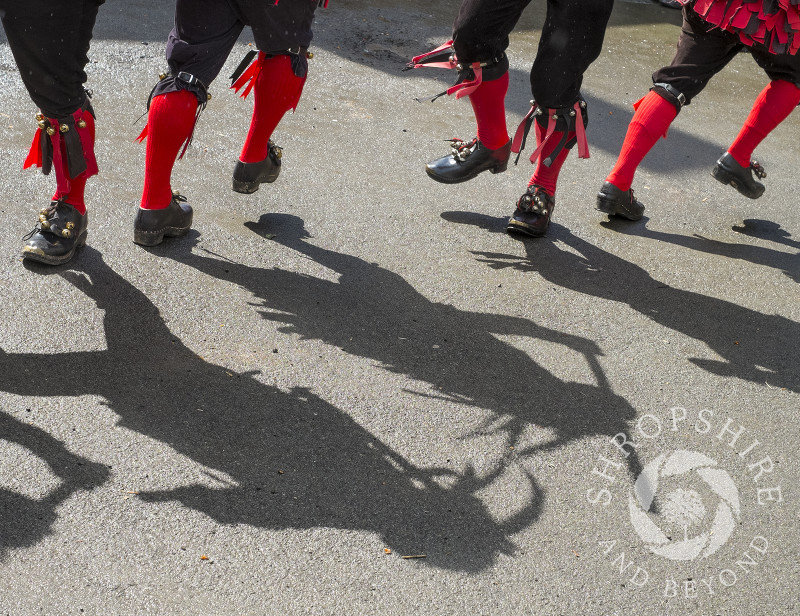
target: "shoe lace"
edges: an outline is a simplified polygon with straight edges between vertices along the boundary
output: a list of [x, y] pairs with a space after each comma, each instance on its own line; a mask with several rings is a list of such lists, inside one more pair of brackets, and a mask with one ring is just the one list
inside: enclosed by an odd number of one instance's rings
[[56, 213], [57, 208], [60, 203], [59, 201], [52, 201], [49, 205], [40, 210], [39, 219], [32, 230], [22, 237], [22, 241], [26, 241], [30, 239], [39, 232], [50, 232], [50, 221]]
[[448, 140], [447, 140], [451, 145], [451, 153], [455, 158], [461, 162], [464, 162], [472, 153], [478, 141], [477, 137], [468, 142], [458, 138], [453, 138]]
[[757, 162], [758, 161], [752, 160], [750, 166], [750, 167], [756, 176], [761, 179], [766, 178], [766, 172], [762, 165]]

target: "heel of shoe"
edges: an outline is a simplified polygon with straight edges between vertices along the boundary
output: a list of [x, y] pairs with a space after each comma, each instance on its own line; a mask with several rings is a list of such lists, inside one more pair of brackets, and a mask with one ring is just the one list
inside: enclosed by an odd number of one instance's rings
[[149, 247], [157, 245], [163, 242], [164, 234], [163, 232], [153, 232], [143, 231], [135, 229], [133, 240], [138, 245]]
[[723, 184], [728, 185], [730, 184], [734, 186], [734, 188], [738, 188], [738, 184], [735, 179], [734, 175], [729, 171], [724, 168], [719, 164], [716, 164], [713, 168], [711, 174], [716, 180]]
[[260, 183], [258, 182], [250, 182], [238, 180], [234, 178], [232, 182], [232, 191], [243, 194], [251, 194], [255, 192], [259, 189]]
[[508, 166], [508, 160], [502, 162], [500, 162], [493, 168], [491, 169], [491, 173], [494, 174], [502, 173], [506, 171]]
[[598, 193], [596, 203], [596, 208], [600, 211], [610, 215], [614, 215], [617, 209], [615, 204], [608, 196], [601, 192], [602, 193]]

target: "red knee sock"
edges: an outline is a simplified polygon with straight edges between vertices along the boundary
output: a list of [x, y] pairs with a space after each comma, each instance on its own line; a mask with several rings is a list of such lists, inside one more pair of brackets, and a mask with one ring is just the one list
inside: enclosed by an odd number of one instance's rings
[[661, 136], [666, 137], [667, 130], [678, 113], [674, 105], [656, 93], [651, 91], [635, 105], [636, 111], [629, 125], [622, 148], [615, 166], [606, 180], [621, 190], [626, 191], [630, 189], [636, 169]]
[[[569, 149], [565, 148], [556, 156], [549, 167], [543, 163], [553, 152], [560, 141], [562, 133], [553, 132], [548, 142], [541, 152], [537, 162], [535, 170], [527, 185], [530, 186], [535, 184], [544, 188], [547, 193], [554, 197], [556, 191], [558, 178], [561, 169], [570, 151]], [[537, 146], [541, 143], [546, 134], [546, 129], [542, 128], [538, 122], [534, 121]], [[575, 132], [570, 132], [567, 136], [567, 141], [575, 137]]]
[[[85, 215], [86, 211], [86, 206], [84, 197], [85, 187], [88, 177], [90, 177], [90, 171], [86, 170], [77, 177], [69, 179], [69, 189], [67, 192], [57, 189], [52, 199], [63, 201], [73, 206], [81, 215]], [[85, 130], [92, 148], [95, 141], [95, 120], [91, 113], [78, 111], [78, 117], [83, 120], [86, 124]]]
[[84, 198], [85, 185], [88, 178], [84, 172], [76, 178], [70, 180], [70, 189], [68, 193], [63, 193], [57, 189], [51, 200], [61, 200], [73, 206], [83, 216], [86, 212], [86, 206]]
[[477, 137], [488, 149], [496, 149], [505, 145], [510, 140], [507, 131], [504, 103], [509, 84], [509, 75], [507, 71], [500, 77], [490, 81], [483, 81], [478, 88], [468, 96], [472, 105], [477, 124]]
[[297, 77], [292, 68], [290, 57], [285, 54], [259, 60], [262, 64], [253, 88], [254, 96], [254, 105], [250, 128], [240, 156], [241, 161], [247, 163], [260, 162], [268, 156], [269, 138], [286, 112], [295, 108], [299, 101], [305, 81], [305, 77]]
[[744, 125], [728, 151], [739, 164], [745, 167], [750, 167], [752, 153], [759, 143], [786, 118], [793, 111], [800, 101], [800, 88], [794, 84], [783, 80], [773, 80], [764, 89], [756, 100]]
[[142, 209], [162, 209], [168, 206], [172, 199], [172, 193], [170, 180], [173, 167], [182, 146], [191, 135], [194, 126], [198, 103], [196, 95], [186, 89], [157, 96], [152, 100], [148, 114], [147, 137], [144, 186], [141, 203]]

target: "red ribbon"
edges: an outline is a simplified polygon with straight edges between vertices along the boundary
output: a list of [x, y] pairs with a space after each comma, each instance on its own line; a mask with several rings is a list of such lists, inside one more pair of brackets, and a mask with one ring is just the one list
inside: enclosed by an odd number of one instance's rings
[[438, 53], [452, 47], [453, 41], [450, 40], [433, 50], [421, 55], [413, 57], [411, 62], [414, 68], [426, 67], [452, 69], [457, 67], [457, 63], [454, 54], [448, 62], [440, 62], [422, 63], [422, 60], [430, 56]]
[[231, 86], [230, 89], [233, 89], [238, 94], [240, 89], [245, 88], [240, 95], [241, 98], [247, 98], [254, 85], [262, 67], [265, 55], [263, 52], [259, 51], [257, 57]]
[[[576, 114], [575, 136], [578, 147], [578, 154], [579, 158], [590, 158], [587, 138], [583, 121], [583, 111], [579, 100], [573, 107]], [[546, 133], [542, 140], [537, 146], [529, 159], [535, 165], [544, 147], [554, 135], [560, 134], [555, 132], [557, 119], [553, 113], [555, 110], [542, 108], [542, 111], [547, 112], [549, 117]], [[520, 152], [525, 133], [525, 128], [529, 120], [536, 112], [538, 105], [534, 104], [519, 125], [512, 140], [511, 151], [516, 154]]]
[[23, 169], [27, 169], [33, 166], [42, 167], [42, 148], [41, 150], [42, 129], [38, 128], [35, 133], [33, 139], [29, 152], [24, 162]]
[[456, 99], [459, 99], [472, 93], [479, 87], [482, 82], [482, 69], [479, 62], [474, 62], [472, 68], [475, 76], [474, 80], [462, 82], [453, 86], [447, 90], [447, 94], [450, 95], [456, 92]]

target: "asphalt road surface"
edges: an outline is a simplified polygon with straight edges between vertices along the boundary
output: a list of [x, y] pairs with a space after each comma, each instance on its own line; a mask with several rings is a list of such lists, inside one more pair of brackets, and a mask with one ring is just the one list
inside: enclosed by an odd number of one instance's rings
[[[453, 76], [437, 70], [400, 71], [410, 57], [446, 41], [457, 4], [443, 0], [336, 0], [318, 13], [310, 75], [301, 104], [274, 135], [284, 152], [282, 176], [250, 197], [231, 192], [229, 179], [249, 122], [250, 107], [218, 80], [187, 156], [175, 166], [174, 183], [196, 209], [192, 233], [149, 250], [132, 244], [132, 222], [141, 191], [145, 148], [136, 143], [147, 96], [161, 70], [173, 3], [153, 0], [111, 0], [102, 6], [88, 69], [97, 114], [99, 175], [86, 187], [91, 216], [88, 246], [67, 266], [52, 268], [21, 263], [20, 242], [53, 189], [55, 179], [20, 169], [36, 124], [5, 40], [0, 43], [0, 230], [0, 263], [0, 615], [270, 614], [791, 615], [798, 614], [798, 407], [800, 384], [800, 216], [797, 209], [798, 117], [791, 117], [755, 151], [768, 173], [766, 195], [752, 202], [710, 177], [710, 167], [731, 142], [767, 77], [742, 53], [679, 118], [640, 168], [633, 187], [648, 209], [641, 222], [610, 221], [594, 208], [594, 197], [617, 155], [634, 103], [649, 89], [651, 72], [670, 60], [678, 34], [680, 13], [654, 4], [618, 2], [600, 59], [585, 76], [591, 158], [567, 160], [548, 237], [524, 242], [505, 235], [504, 224], [532, 171], [525, 157], [506, 172], [455, 186], [436, 185], [423, 172], [424, 163], [446, 152], [445, 138], [473, 136], [472, 112], [466, 100], [414, 101], [451, 83]], [[508, 123], [513, 129], [529, 107], [528, 71], [536, 49], [544, 3], [533, 3], [512, 38]], [[249, 44], [246, 31], [221, 75], [230, 74]]]

